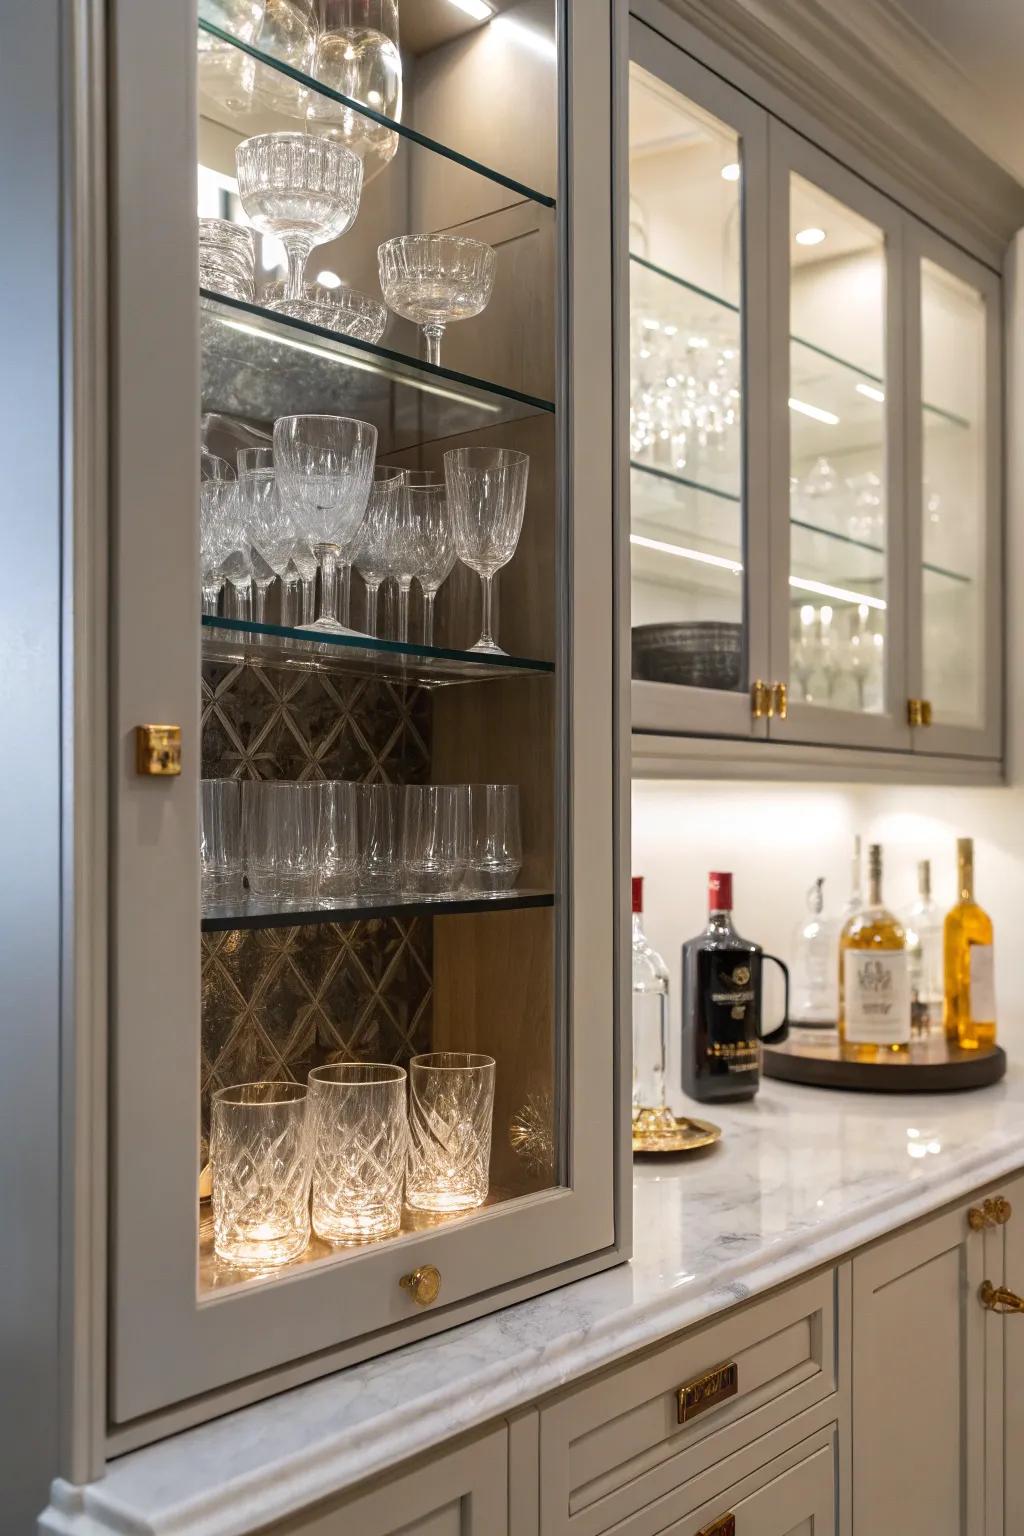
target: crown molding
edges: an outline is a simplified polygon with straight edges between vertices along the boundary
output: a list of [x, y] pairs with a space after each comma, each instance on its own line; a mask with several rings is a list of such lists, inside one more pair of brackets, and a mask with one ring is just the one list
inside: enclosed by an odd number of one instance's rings
[[[763, 102], [769, 109], [846, 160], [854, 150], [857, 171], [998, 268], [1009, 241], [1024, 223], [1024, 187], [972, 142], [933, 103], [939, 99], [955, 100], [959, 117], [967, 117], [978, 92], [954, 60], [897, 6], [882, 0], [742, 0], [664, 0], [654, 7], [640, 2], [635, 9], [655, 26], [652, 10], [669, 11], [697, 30], [722, 58], [710, 65]], [[732, 63], [751, 78], [737, 78]]]

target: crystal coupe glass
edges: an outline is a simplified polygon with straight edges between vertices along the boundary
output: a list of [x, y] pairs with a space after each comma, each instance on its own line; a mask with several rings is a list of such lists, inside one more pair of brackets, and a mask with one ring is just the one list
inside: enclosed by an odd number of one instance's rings
[[210, 1150], [213, 1176], [212, 1197], [215, 1255], [225, 1262], [258, 1270], [274, 1268], [300, 1255], [309, 1244], [310, 1167], [306, 1085], [293, 1082], [252, 1082], [217, 1090], [212, 1096]]
[[492, 585], [494, 574], [513, 558], [520, 536], [525, 510], [529, 463], [529, 455], [511, 449], [459, 448], [444, 453], [445, 474], [456, 548], [460, 560], [480, 576], [483, 589], [482, 633], [472, 650], [505, 655], [492, 635]]
[[405, 1201], [412, 1208], [437, 1212], [458, 1212], [478, 1207], [487, 1198], [495, 1081], [495, 1060], [490, 1056], [446, 1051], [412, 1057], [410, 1064], [409, 1152]]
[[345, 1062], [313, 1069], [308, 1076], [312, 1130], [312, 1217], [315, 1234], [329, 1242], [347, 1246], [391, 1236], [400, 1230], [407, 1141], [406, 1072], [401, 1067], [381, 1063]]
[[387, 309], [379, 300], [347, 287], [332, 290], [317, 284], [306, 284], [303, 298], [293, 299], [272, 295], [267, 298], [267, 307], [275, 311], [348, 337], [372, 343], [379, 341], [387, 323]]
[[378, 246], [378, 267], [382, 291], [390, 309], [420, 326], [427, 340], [428, 362], [440, 365], [440, 343], [447, 323], [480, 315], [492, 296], [497, 259], [493, 247], [469, 237], [445, 234], [402, 235]]
[[354, 633], [336, 619], [338, 559], [342, 551], [349, 551], [365, 512], [372, 479], [377, 439], [376, 427], [353, 418], [330, 416], [295, 416], [279, 418], [274, 425], [273, 451], [279, 489], [285, 505], [303, 533], [315, 547], [321, 564], [321, 618], [305, 627], [335, 633]]
[[289, 131], [257, 135], [242, 141], [235, 151], [239, 195], [244, 211], [259, 232], [278, 237], [286, 250], [288, 269], [286, 299], [302, 299], [305, 263], [312, 249], [345, 233], [357, 217], [362, 187], [362, 164], [356, 154], [336, 142]]

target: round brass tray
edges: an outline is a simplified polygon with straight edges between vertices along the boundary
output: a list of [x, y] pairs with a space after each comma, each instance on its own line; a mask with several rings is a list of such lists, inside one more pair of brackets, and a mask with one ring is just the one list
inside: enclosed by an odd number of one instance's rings
[[942, 1036], [912, 1040], [907, 1056], [871, 1062], [843, 1059], [835, 1032], [803, 1039], [795, 1030], [783, 1044], [762, 1048], [762, 1072], [765, 1077], [812, 1086], [870, 1092], [931, 1092], [960, 1091], [992, 1085], [1004, 1076], [1007, 1064], [1005, 1053], [1000, 1047], [970, 1051], [948, 1044]]
[[711, 1145], [721, 1139], [722, 1129], [713, 1123], [688, 1117], [672, 1117], [671, 1125], [645, 1132], [633, 1132], [632, 1147], [634, 1154], [664, 1154], [686, 1152]]

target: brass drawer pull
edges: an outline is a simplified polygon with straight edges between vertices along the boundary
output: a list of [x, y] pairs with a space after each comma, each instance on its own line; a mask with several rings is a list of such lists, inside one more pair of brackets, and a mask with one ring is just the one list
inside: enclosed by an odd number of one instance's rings
[[729, 1513], [717, 1519], [697, 1532], [695, 1536], [735, 1536], [736, 1528], [735, 1514]]
[[967, 1213], [968, 1225], [972, 1231], [978, 1231], [991, 1226], [1005, 1225], [1012, 1217], [1012, 1206], [1004, 1196], [985, 1198], [981, 1206], [971, 1206]]
[[984, 1307], [988, 1310], [1003, 1314], [1024, 1313], [1024, 1298], [1007, 1288], [993, 1286], [991, 1282], [986, 1280], [979, 1289], [979, 1297]]
[[678, 1420], [680, 1424], [688, 1422], [703, 1412], [736, 1395], [738, 1391], [738, 1365], [734, 1362], [728, 1362], [680, 1386], [677, 1390]]
[[413, 1299], [420, 1305], [430, 1305], [437, 1299], [441, 1286], [441, 1274], [435, 1266], [425, 1265], [402, 1277], [399, 1282], [401, 1287], [409, 1292]]

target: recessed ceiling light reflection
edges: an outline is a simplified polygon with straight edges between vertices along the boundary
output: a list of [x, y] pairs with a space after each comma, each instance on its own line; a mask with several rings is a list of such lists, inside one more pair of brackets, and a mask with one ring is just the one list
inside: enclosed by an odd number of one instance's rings
[[740, 180], [741, 170], [739, 163], [735, 162], [731, 162], [723, 166], [720, 173], [722, 179], [728, 182], [736, 182]]
[[812, 226], [798, 231], [794, 237], [796, 243], [802, 246], [815, 246], [823, 242], [826, 238], [826, 231], [819, 227]]

